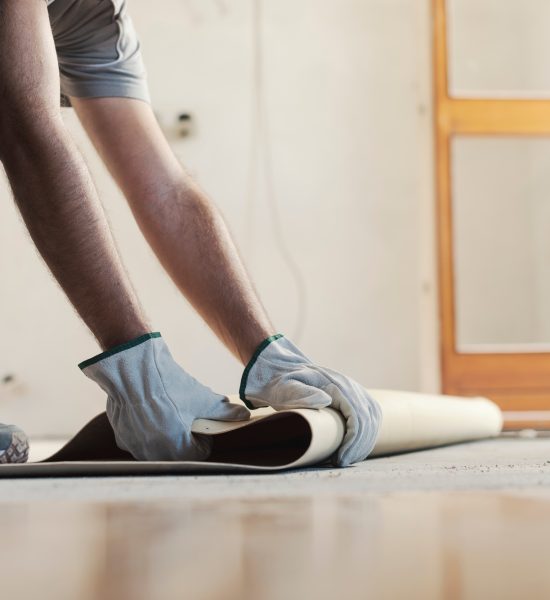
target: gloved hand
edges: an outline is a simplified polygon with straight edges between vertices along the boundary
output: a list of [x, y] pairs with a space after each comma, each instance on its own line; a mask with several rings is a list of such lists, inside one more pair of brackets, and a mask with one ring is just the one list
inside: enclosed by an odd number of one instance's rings
[[83, 362], [79, 366], [85, 375], [97, 383], [108, 394], [106, 411], [119, 447], [129, 452], [138, 460], [205, 460], [210, 454], [212, 442], [208, 438], [190, 433], [194, 419], [203, 418], [226, 421], [248, 420], [250, 412], [242, 406], [230, 403], [228, 398], [215, 393], [185, 372], [173, 359], [160, 333], [146, 334]]
[[341, 412], [346, 421], [346, 431], [344, 439], [333, 460], [337, 466], [346, 466], [365, 459], [373, 449], [381, 422], [382, 414], [379, 406], [363, 387], [353, 380], [332, 370], [315, 365], [291, 342], [279, 333], [266, 339], [258, 348], [246, 367], [241, 380], [240, 397], [250, 408], [257, 408], [268, 405], [277, 410], [297, 408], [312, 408], [317, 409], [329, 406]]

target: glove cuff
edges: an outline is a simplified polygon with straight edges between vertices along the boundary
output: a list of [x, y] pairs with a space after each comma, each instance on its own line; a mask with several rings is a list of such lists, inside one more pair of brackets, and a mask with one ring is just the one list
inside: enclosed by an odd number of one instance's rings
[[260, 355], [265, 348], [274, 341], [283, 337], [285, 337], [280, 333], [268, 337], [259, 344], [245, 368], [241, 380], [239, 390], [239, 396], [249, 409], [258, 408], [246, 399], [245, 392], [249, 374], [252, 368]]
[[139, 345], [153, 338], [160, 338], [161, 334], [158, 332], [152, 332], [140, 336], [122, 344], [118, 345], [92, 357], [78, 364], [78, 367], [82, 370], [107, 358], [114, 355]]

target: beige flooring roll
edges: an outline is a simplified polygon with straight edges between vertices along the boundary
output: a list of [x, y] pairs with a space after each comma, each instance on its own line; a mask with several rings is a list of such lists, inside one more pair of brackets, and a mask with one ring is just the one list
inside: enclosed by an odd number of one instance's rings
[[[253, 410], [250, 421], [228, 422], [199, 419], [193, 423], [193, 433], [210, 436], [212, 440], [212, 452], [207, 461], [134, 461], [132, 456], [117, 447], [112, 429], [104, 412], [92, 420], [55, 454], [43, 462], [0, 466], [0, 477], [167, 474], [251, 472], [271, 472], [326, 463], [342, 442], [345, 430], [344, 421], [340, 413], [329, 408], [319, 410], [299, 409], [277, 412], [269, 408]], [[372, 457], [496, 436], [501, 432], [502, 418], [500, 410], [493, 402], [483, 398], [465, 398], [383, 390], [371, 390], [371, 394], [380, 404], [384, 417]], [[231, 396], [232, 401], [241, 402], [237, 397]]]
[[483, 397], [470, 398], [386, 390], [368, 390], [379, 403], [382, 409], [383, 421], [372, 456], [396, 453], [472, 440], [494, 437], [501, 433], [503, 420], [501, 411], [495, 403]]

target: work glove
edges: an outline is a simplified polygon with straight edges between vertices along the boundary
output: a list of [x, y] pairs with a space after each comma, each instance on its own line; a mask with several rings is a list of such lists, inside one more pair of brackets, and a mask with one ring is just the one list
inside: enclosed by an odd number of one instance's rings
[[240, 385], [240, 397], [249, 408], [256, 408], [270, 406], [277, 410], [300, 408], [318, 409], [329, 406], [342, 414], [345, 420], [345, 435], [342, 443], [332, 459], [333, 463], [338, 466], [346, 466], [365, 459], [373, 449], [382, 418], [380, 407], [362, 386], [353, 380], [333, 370], [316, 365], [308, 358], [291, 342], [280, 334], [268, 338], [262, 342], [245, 368]]
[[210, 454], [212, 442], [208, 437], [191, 434], [191, 427], [194, 420], [200, 418], [228, 421], [248, 420], [251, 414], [244, 406], [230, 403], [228, 398], [215, 393], [185, 372], [173, 359], [167, 346], [159, 333], [146, 334], [83, 362], [79, 366], [85, 375], [97, 383], [108, 394], [106, 412], [119, 447], [129, 452], [138, 460], [205, 460]]

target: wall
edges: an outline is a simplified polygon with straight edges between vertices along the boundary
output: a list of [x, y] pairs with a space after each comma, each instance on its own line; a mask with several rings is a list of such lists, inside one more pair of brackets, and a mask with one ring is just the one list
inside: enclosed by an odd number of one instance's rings
[[[435, 389], [437, 385], [435, 311], [433, 276], [430, 23], [429, 0], [282, 0], [263, 2], [265, 81], [273, 171], [273, 187], [288, 245], [303, 274], [307, 291], [307, 314], [300, 346], [317, 361], [348, 373], [370, 387]], [[260, 293], [279, 330], [291, 334], [296, 327], [296, 287], [275, 243], [265, 185], [261, 184], [251, 151], [254, 129], [252, 2], [247, 0], [162, 0], [162, 11], [147, 0], [131, 0], [130, 5], [148, 67], [154, 107], [163, 123], [170, 124], [179, 111], [189, 111], [195, 119], [194, 136], [173, 142], [175, 152], [212, 196], [226, 217]], [[1, 323], [4, 333], [0, 347], [0, 375], [13, 374], [15, 379], [0, 391], [0, 421], [18, 421], [32, 434], [67, 434], [104, 406], [103, 393], [77, 371], [76, 363], [98, 349], [37, 257], [14, 210], [4, 182], [0, 190], [0, 269], [3, 279]], [[130, 274], [156, 327], [164, 333], [177, 359], [198, 378], [224, 393], [236, 391], [242, 369], [194, 314], [161, 270], [140, 236], [128, 210], [69, 110], [64, 115], [91, 168]]]

